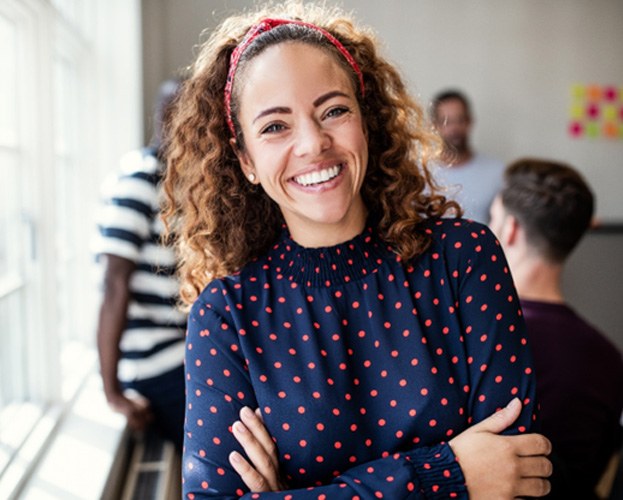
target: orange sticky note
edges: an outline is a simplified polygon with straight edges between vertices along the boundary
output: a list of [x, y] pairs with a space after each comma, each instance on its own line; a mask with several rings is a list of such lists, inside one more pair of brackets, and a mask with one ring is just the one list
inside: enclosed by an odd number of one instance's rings
[[605, 137], [611, 138], [615, 138], [618, 136], [618, 132], [619, 132], [617, 124], [613, 122], [605, 122], [603, 128], [603, 133]]
[[598, 101], [601, 99], [602, 95], [602, 90], [600, 86], [596, 85], [588, 85], [586, 94], [589, 101]]

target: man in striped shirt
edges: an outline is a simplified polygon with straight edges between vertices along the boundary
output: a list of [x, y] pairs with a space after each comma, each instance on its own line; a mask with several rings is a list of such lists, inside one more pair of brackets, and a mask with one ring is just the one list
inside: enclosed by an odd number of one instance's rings
[[186, 316], [176, 308], [178, 283], [175, 277], [175, 256], [172, 248], [162, 244], [160, 240], [163, 226], [159, 216], [159, 185], [164, 169], [158, 149], [165, 110], [173, 98], [178, 86], [177, 82], [168, 81], [162, 86], [156, 116], [155, 146], [128, 153], [122, 158], [120, 172], [113, 181], [104, 187], [105, 204], [101, 212], [96, 250], [99, 260], [104, 264], [104, 291], [99, 317], [97, 340], [101, 372], [105, 394], [111, 407], [125, 415], [131, 429], [143, 430], [152, 422], [165, 437], [172, 440], [180, 449], [183, 437], [184, 399], [183, 355]]

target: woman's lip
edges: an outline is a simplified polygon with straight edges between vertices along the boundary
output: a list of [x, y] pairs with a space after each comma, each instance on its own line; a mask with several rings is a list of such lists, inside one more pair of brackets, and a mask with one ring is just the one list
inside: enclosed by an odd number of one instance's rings
[[336, 160], [332, 161], [326, 161], [318, 163], [311, 167], [305, 170], [298, 172], [289, 179], [294, 179], [303, 175], [306, 175], [315, 172], [324, 170], [338, 165], [343, 167], [347, 164], [343, 161]]

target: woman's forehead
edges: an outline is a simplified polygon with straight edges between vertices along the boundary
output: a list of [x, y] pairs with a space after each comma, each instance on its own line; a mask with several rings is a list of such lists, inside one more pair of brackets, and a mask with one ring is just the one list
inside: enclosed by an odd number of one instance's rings
[[272, 94], [276, 95], [295, 92], [300, 95], [304, 94], [306, 90], [313, 92], [326, 88], [337, 88], [350, 93], [354, 93], [353, 82], [348, 71], [332, 53], [316, 46], [305, 43], [288, 41], [272, 46], [266, 49], [247, 63], [238, 82], [239, 86], [238, 91], [239, 95], [243, 100], [251, 94], [256, 98], [265, 95]]

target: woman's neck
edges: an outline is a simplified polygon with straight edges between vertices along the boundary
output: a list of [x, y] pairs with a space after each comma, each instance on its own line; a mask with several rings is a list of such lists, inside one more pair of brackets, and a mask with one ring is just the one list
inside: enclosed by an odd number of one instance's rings
[[328, 222], [318, 222], [307, 219], [305, 220], [295, 217], [287, 217], [284, 215], [291, 238], [301, 246], [309, 248], [331, 247], [350, 240], [362, 233], [365, 228], [368, 212], [361, 198], [353, 202], [353, 205], [346, 215], [341, 220], [330, 223]]

